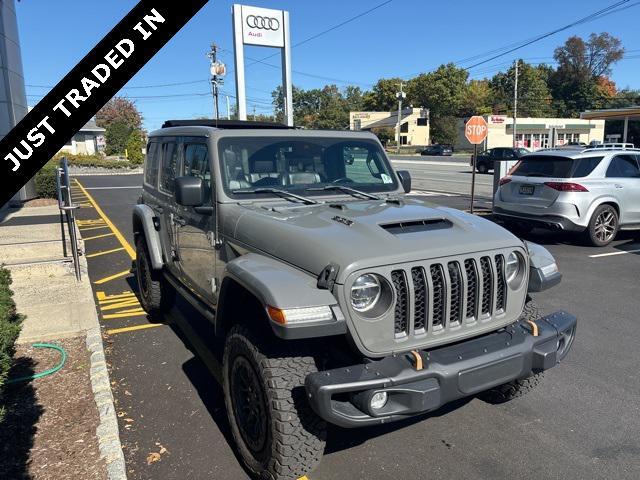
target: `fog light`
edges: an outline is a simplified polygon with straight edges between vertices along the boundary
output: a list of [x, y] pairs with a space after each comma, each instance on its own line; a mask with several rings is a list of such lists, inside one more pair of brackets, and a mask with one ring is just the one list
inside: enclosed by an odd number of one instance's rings
[[372, 410], [378, 410], [382, 408], [386, 405], [388, 397], [387, 393], [385, 392], [376, 392], [371, 398], [370, 402], [370, 406]]

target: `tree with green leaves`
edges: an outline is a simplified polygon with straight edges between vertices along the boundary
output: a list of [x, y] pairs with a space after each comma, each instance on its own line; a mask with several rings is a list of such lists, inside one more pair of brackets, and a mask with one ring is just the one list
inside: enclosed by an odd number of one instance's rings
[[465, 92], [463, 98], [459, 112], [459, 116], [464, 117], [469, 117], [475, 115], [488, 115], [493, 113], [493, 93], [488, 80], [485, 79], [481, 80], [472, 80], [469, 82]]
[[117, 120], [107, 125], [105, 134], [106, 140], [106, 148], [105, 153], [108, 155], [120, 155], [124, 154], [130, 136], [133, 130], [124, 120]]
[[126, 143], [126, 150], [128, 157], [129, 161], [135, 164], [142, 164], [144, 160], [144, 156], [142, 152], [144, 147], [144, 141], [141, 130], [137, 129], [133, 129], [130, 133]]
[[[546, 67], [537, 67], [518, 59], [518, 117], [548, 117], [554, 115], [551, 94], [546, 83], [547, 73]], [[491, 79], [490, 83], [493, 99], [493, 111], [512, 116], [513, 108], [515, 73], [515, 65], [513, 65], [505, 72], [499, 72]]]
[[[395, 78], [383, 79], [378, 80], [371, 90], [366, 92], [363, 96], [363, 104], [364, 110], [371, 111], [390, 111], [397, 110], [398, 102], [396, 95], [400, 88], [400, 83], [404, 81], [405, 85], [408, 82], [396, 77]], [[408, 105], [408, 97], [405, 101]]]

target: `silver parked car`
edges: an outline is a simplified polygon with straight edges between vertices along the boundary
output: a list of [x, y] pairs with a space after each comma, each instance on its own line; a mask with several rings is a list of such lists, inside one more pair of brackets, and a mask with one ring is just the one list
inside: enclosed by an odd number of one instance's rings
[[538, 152], [524, 156], [500, 182], [494, 201], [494, 214], [520, 231], [541, 227], [584, 233], [588, 241], [595, 246], [603, 246], [609, 244], [620, 230], [640, 229], [640, 149], [617, 145], [613, 146], [602, 145], [597, 147], [578, 150], [557, 149]]

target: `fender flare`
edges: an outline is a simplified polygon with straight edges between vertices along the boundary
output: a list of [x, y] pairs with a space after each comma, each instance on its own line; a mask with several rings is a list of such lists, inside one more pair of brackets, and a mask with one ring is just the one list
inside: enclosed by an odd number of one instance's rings
[[[316, 278], [283, 262], [258, 254], [250, 253], [239, 257], [227, 263], [221, 286], [221, 296], [218, 310], [225, 318], [233, 309], [233, 298], [223, 293], [227, 286], [235, 282], [256, 298], [263, 308], [269, 306], [284, 310], [297, 308], [327, 306], [331, 308], [334, 318], [330, 321], [305, 324], [280, 324], [270, 320], [271, 329], [276, 336], [283, 339], [295, 339], [347, 334], [346, 321], [338, 305], [338, 301], [330, 291], [318, 288]], [[216, 322], [217, 335], [224, 330], [228, 321], [221, 317], [221, 322]]]
[[161, 270], [164, 265], [162, 254], [161, 244], [158, 231], [155, 226], [156, 223], [154, 219], [156, 218], [154, 211], [148, 206], [144, 204], [139, 204], [134, 206], [132, 216], [132, 220], [134, 236], [137, 239], [139, 235], [144, 235], [153, 270]]
[[223, 276], [223, 283], [226, 278], [232, 278], [259, 299], [264, 306], [268, 305], [282, 309], [334, 305], [338, 303], [335, 297], [327, 290], [317, 288], [317, 278], [277, 260], [255, 253], [247, 253], [227, 263]]
[[554, 257], [546, 248], [533, 242], [525, 241], [524, 243], [529, 255], [529, 273], [528, 292], [538, 292], [546, 290], [560, 283], [563, 276], [559, 271]]

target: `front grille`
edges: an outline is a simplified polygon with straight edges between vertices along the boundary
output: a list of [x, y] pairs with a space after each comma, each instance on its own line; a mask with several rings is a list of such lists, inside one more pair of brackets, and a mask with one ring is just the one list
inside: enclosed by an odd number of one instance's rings
[[483, 288], [481, 308], [481, 314], [485, 315], [490, 314], [493, 294], [493, 274], [491, 266], [491, 262], [489, 257], [482, 257], [480, 260], [482, 276]]
[[394, 322], [394, 333], [396, 337], [415, 334], [436, 333], [453, 328], [469, 327], [479, 322], [485, 322], [506, 311], [507, 291], [504, 270], [505, 264], [504, 255], [494, 254], [450, 261], [404, 267], [391, 271], [391, 283], [395, 291]]
[[506, 298], [505, 271], [504, 273], [504, 257], [501, 255], [496, 255], [495, 258], [497, 278], [496, 301], [496, 311], [504, 310], [505, 306]]
[[397, 335], [407, 333], [408, 319], [408, 289], [404, 271], [400, 270], [396, 270], [391, 273], [392, 282], [396, 293], [394, 332]]

